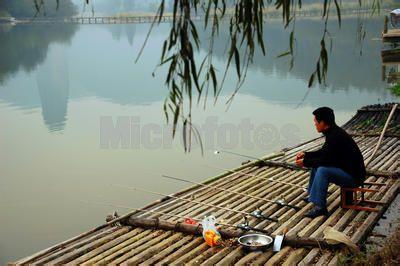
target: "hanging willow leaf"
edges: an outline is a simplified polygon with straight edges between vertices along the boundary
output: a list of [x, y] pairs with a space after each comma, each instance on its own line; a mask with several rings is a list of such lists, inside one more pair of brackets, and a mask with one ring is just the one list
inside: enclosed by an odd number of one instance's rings
[[211, 65], [209, 69], [209, 72], [211, 76], [213, 84], [214, 91], [214, 95], [216, 95], [217, 92], [216, 91], [218, 87], [217, 79], [216, 76], [215, 71], [213, 66]]
[[288, 52], [284, 52], [280, 54], [277, 56], [278, 58], [287, 56], [291, 54], [291, 51], [286, 51]]
[[340, 7], [338, 1], [339, 0], [334, 0], [334, 2], [336, 9], [338, 19], [339, 27], [341, 27], [341, 14]]
[[308, 87], [311, 87], [313, 84], [315, 76], [315, 73], [311, 73], [313, 74], [311, 75], [308, 83]]
[[289, 47], [290, 45], [290, 53], [293, 54], [294, 48], [294, 31], [291, 31], [290, 36]]
[[237, 48], [238, 47], [234, 47], [234, 54], [235, 62], [237, 73], [237, 74], [240, 80], [241, 75], [240, 66], [240, 57], [239, 52]]
[[161, 4], [160, 2], [159, 11], [160, 9], [159, 13], [158, 18], [159, 16], [158, 23], [162, 22], [161, 21], [164, 13], [165, 5], [165, 0], [162, 0]]

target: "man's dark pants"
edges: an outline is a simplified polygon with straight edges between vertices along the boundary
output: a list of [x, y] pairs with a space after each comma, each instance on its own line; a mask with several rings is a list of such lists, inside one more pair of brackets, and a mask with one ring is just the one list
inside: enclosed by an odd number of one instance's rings
[[317, 206], [324, 209], [326, 208], [326, 204], [327, 192], [329, 184], [332, 183], [342, 187], [357, 187], [353, 177], [341, 169], [336, 167], [331, 167], [319, 166], [321, 167], [313, 168], [311, 171], [308, 189], [309, 198], [309, 202], [313, 203]]

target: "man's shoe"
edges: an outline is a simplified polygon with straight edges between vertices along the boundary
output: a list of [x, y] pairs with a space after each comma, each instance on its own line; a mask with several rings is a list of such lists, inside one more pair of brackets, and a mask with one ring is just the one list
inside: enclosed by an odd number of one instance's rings
[[309, 211], [309, 212], [305, 214], [305, 217], [314, 218], [318, 217], [319, 216], [325, 215], [325, 217], [328, 213], [327, 209], [326, 208], [322, 208], [315, 206]]

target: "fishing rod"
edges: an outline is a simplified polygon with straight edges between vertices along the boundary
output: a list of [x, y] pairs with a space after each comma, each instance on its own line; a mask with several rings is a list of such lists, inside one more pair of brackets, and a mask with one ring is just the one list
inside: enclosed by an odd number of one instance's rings
[[296, 210], [300, 210], [302, 208], [292, 205], [288, 204], [282, 199], [275, 200], [267, 199], [252, 195], [245, 193], [229, 190], [218, 186], [214, 186], [196, 182], [181, 178], [171, 176], [162, 174], [161, 176], [170, 179], [180, 181], [197, 185], [208, 188], [215, 189], [233, 194], [239, 195], [251, 198], [260, 200], [266, 202], [273, 203], [283, 207], [288, 207], [292, 208]]
[[258, 179], [267, 180], [267, 181], [279, 183], [295, 187], [302, 189], [303, 191], [307, 191], [307, 188], [293, 183], [276, 180], [272, 177], [268, 178], [261, 177], [253, 174], [249, 174], [245, 172], [240, 170], [234, 171], [229, 169], [221, 168], [219, 167], [206, 165], [207, 167], [211, 167], [217, 169], [222, 170], [233, 173], [240, 173], [247, 176], [256, 178]]
[[278, 219], [273, 217], [269, 217], [262, 214], [260, 210], [253, 211], [252, 213], [247, 212], [233, 209], [221, 206], [203, 202], [199, 201], [186, 199], [181, 197], [174, 196], [148, 190], [134, 187], [127, 187], [119, 185], [116, 185], [116, 186], [133, 190], [158, 195], [175, 199], [188, 202], [210, 207], [219, 209], [229, 211], [247, 216], [251, 216], [256, 218], [259, 219], [270, 220], [268, 221], [278, 222]]
[[222, 150], [216, 150], [215, 149], [214, 154], [217, 155], [221, 153], [226, 153], [239, 156], [259, 161], [263, 161], [262, 159], [255, 157], [251, 156], [238, 153], [230, 151]]
[[[108, 203], [102, 203], [82, 201], [83, 203], [99, 205], [106, 206], [111, 206], [111, 207], [127, 209], [140, 212], [149, 213], [174, 217], [182, 219], [184, 219], [188, 218], [181, 215], [174, 214], [157, 211], [148, 210], [121, 205]], [[246, 231], [253, 231], [260, 232], [265, 234], [269, 234], [272, 233], [268, 231], [263, 229], [257, 228], [250, 226], [246, 218], [245, 219], [244, 223], [236, 225], [220, 222], [216, 222], [216, 225], [220, 225], [237, 229], [240, 229]], [[190, 217], [190, 219], [194, 220], [200, 223], [201, 223], [202, 220], [198, 218], [194, 218]]]

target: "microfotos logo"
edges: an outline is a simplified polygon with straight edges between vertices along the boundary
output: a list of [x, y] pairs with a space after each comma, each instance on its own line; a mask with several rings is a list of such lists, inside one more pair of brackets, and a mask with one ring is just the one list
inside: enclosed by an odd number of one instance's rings
[[[249, 118], [243, 118], [238, 124], [230, 123], [221, 123], [216, 116], [208, 116], [201, 125], [194, 125], [199, 134], [204, 150], [227, 149], [234, 149], [238, 148], [250, 150], [255, 148], [264, 149], [271, 149], [293, 145], [300, 142], [300, 129], [294, 124], [288, 123], [278, 127], [268, 123], [262, 123], [256, 124]], [[168, 124], [143, 123], [139, 116], [100, 116], [100, 148], [105, 149], [147, 149], [151, 150], [162, 149], [172, 149], [174, 140], [172, 134], [172, 125]], [[175, 138], [180, 140], [183, 147], [182, 129], [178, 123]], [[192, 137], [191, 148], [194, 149], [200, 147], [199, 141], [192, 132]]]

